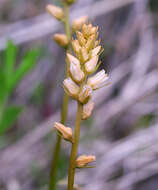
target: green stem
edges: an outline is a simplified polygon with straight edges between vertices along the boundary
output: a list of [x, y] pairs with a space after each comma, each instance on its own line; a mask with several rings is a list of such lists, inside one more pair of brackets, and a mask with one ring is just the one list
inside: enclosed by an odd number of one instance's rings
[[76, 163], [76, 159], [78, 148], [79, 141], [80, 131], [81, 116], [82, 112], [82, 103], [81, 105], [78, 101], [78, 108], [76, 118], [75, 130], [74, 135], [74, 139], [73, 139], [74, 141], [72, 145], [70, 160], [69, 165], [68, 180], [68, 190], [73, 190], [74, 182], [75, 171]]
[[[65, 18], [65, 30], [67, 37], [70, 42], [71, 39], [71, 30], [69, 18], [69, 7], [65, 2], [64, 6]], [[70, 48], [70, 45], [69, 46]]]
[[[57, 138], [53, 153], [53, 157], [52, 162], [50, 176], [49, 190], [55, 190], [56, 188], [57, 169], [57, 168], [59, 157], [61, 146], [61, 136], [59, 135], [57, 135]], [[68, 109], [69, 98], [67, 94], [65, 93], [64, 92], [62, 108], [61, 113], [61, 120], [60, 122], [64, 125], [67, 119], [67, 115]], [[65, 28], [65, 31], [68, 39], [70, 40], [71, 38], [71, 31], [69, 19], [69, 6], [66, 4], [64, 4], [65, 20], [64, 24]], [[70, 76], [69, 75], [69, 64], [67, 61], [66, 66], [66, 77]], [[67, 52], [71, 51], [70, 50], [70, 45], [69, 45], [66, 51]]]
[[[61, 145], [61, 137], [58, 133], [56, 142], [55, 147], [53, 152], [52, 167], [51, 165], [50, 180], [49, 189], [51, 190], [55, 190], [56, 188], [56, 180], [57, 172], [57, 168], [59, 157]], [[69, 97], [64, 92], [63, 101], [63, 102], [61, 114], [61, 123], [64, 124], [67, 118], [67, 113], [68, 107]]]

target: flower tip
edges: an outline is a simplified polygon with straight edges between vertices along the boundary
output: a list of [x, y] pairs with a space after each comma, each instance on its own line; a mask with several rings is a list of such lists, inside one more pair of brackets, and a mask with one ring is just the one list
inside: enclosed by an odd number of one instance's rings
[[78, 18], [73, 21], [72, 26], [73, 30], [76, 31], [81, 29], [82, 25], [86, 23], [88, 19], [88, 17], [86, 16], [82, 16]]
[[68, 53], [67, 52], [66, 57], [69, 63], [73, 62], [75, 65], [80, 65], [80, 63], [78, 59], [72, 55]]

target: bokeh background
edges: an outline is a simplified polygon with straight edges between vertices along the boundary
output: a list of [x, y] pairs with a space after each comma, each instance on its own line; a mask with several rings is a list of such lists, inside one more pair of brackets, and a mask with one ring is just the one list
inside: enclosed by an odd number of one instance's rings
[[[101, 67], [109, 73], [111, 85], [96, 92], [94, 96], [95, 105], [95, 109], [91, 118], [82, 123], [81, 132], [81, 138], [79, 150], [79, 154], [95, 154], [97, 158], [96, 164], [96, 168], [77, 171], [76, 178], [76, 183], [80, 185], [85, 190], [158, 190], [158, 184], [158, 76], [158, 35], [157, 31], [158, 21], [158, 0], [77, 0], [70, 10], [71, 20], [83, 15], [88, 15], [89, 19], [94, 25], [98, 25], [100, 34], [101, 42], [105, 50], [101, 57], [102, 63]], [[2, 126], [7, 126], [5, 130], [0, 132], [0, 190], [47, 190], [53, 147], [55, 142], [56, 133], [52, 129], [54, 121], [59, 121], [63, 93], [62, 84], [64, 77], [64, 51], [55, 44], [51, 39], [52, 35], [57, 32], [63, 32], [63, 27], [53, 18], [45, 12], [45, 7], [47, 3], [62, 4], [57, 0], [53, 1], [43, 0], [0, 0], [0, 68], [2, 71], [7, 63], [6, 54], [12, 60], [14, 56], [14, 49], [18, 50], [15, 60], [15, 72], [28, 52], [36, 50], [37, 54], [34, 66], [21, 77], [18, 83], [10, 93], [3, 107], [6, 108], [12, 105], [20, 107], [22, 109], [14, 121], [10, 117], [12, 118], [12, 114], [8, 116]], [[65, 189], [64, 184], [64, 180], [66, 179], [70, 149], [69, 143], [63, 142], [62, 147], [61, 156], [58, 164], [60, 171], [58, 175], [59, 184], [58, 189]], [[73, 127], [75, 119], [76, 103], [71, 100], [69, 108], [69, 117], [67, 124]], [[4, 89], [0, 78], [0, 96]], [[8, 40], [13, 41], [8, 44]], [[27, 58], [29, 63], [31, 58]]]

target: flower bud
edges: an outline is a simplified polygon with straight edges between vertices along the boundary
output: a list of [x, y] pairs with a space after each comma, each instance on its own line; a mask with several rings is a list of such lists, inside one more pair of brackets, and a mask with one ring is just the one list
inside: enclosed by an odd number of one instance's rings
[[89, 29], [88, 25], [84, 24], [83, 24], [82, 28], [82, 32], [85, 38], [88, 39], [89, 35]]
[[60, 123], [56, 122], [55, 122], [54, 126], [61, 134], [64, 139], [68, 141], [72, 142], [72, 135], [73, 133], [71, 128], [67, 127]]
[[95, 34], [99, 33], [98, 32], [98, 27], [92, 27], [90, 31], [90, 35]]
[[75, 65], [80, 66], [80, 63], [78, 59], [72, 55], [68, 53], [67, 54], [67, 59], [70, 64], [72, 61]]
[[81, 103], [86, 104], [90, 98], [91, 98], [92, 94], [93, 91], [91, 87], [87, 85], [84, 85], [81, 90], [79, 94], [78, 98]]
[[109, 78], [107, 74], [105, 74], [105, 70], [101, 70], [101, 71], [97, 73], [97, 74], [92, 77], [89, 78], [87, 82], [88, 85], [91, 86], [92, 89], [95, 90], [99, 88], [103, 88], [102, 87], [109, 84], [110, 83], [106, 81], [109, 79]]
[[86, 165], [96, 160], [96, 157], [92, 155], [86, 156], [88, 155], [82, 155], [78, 157], [76, 161], [76, 167], [81, 168], [86, 167], [84, 166], [88, 166]]
[[55, 34], [53, 37], [54, 41], [59, 45], [62, 47], [64, 47], [68, 46], [69, 42], [69, 41], [66, 35], [64, 34]]
[[92, 49], [93, 47], [94, 49], [95, 39], [96, 41], [96, 36], [94, 34], [90, 36], [85, 46], [87, 50], [88, 51]]
[[50, 4], [46, 6], [46, 8], [47, 12], [57, 19], [60, 20], [63, 18], [64, 14], [63, 10], [61, 10], [63, 9], [54, 5], [50, 5]]
[[72, 47], [74, 52], [78, 57], [81, 47], [78, 41], [79, 40], [73, 40], [72, 43]]
[[87, 62], [85, 64], [85, 69], [88, 74], [90, 74], [94, 72], [96, 68], [98, 61], [98, 56], [95, 56]]
[[63, 86], [66, 93], [73, 98], [77, 99], [78, 97], [79, 91], [80, 89], [78, 85], [69, 77], [70, 78], [66, 78], [63, 82]]
[[77, 83], [79, 83], [83, 81], [84, 79], [84, 73], [81, 69], [79, 65], [78, 65], [73, 62], [71, 62], [70, 65], [70, 73], [73, 80]]
[[92, 24], [87, 24], [89, 25], [84, 24], [82, 27], [82, 32], [85, 38], [88, 39], [88, 37], [92, 35], [93, 34], [95, 34], [97, 37], [96, 33], [97, 35], [98, 27], [93, 27]]
[[101, 46], [97, 46], [97, 47], [93, 49], [91, 53], [91, 57], [93, 57], [97, 55], [98, 55], [101, 50]]
[[85, 63], [89, 58], [88, 52], [87, 51], [85, 47], [82, 47], [80, 50], [80, 57], [81, 63]]
[[83, 24], [85, 24], [87, 22], [88, 18], [87, 16], [83, 16], [79, 17], [79, 18], [74, 20], [72, 24], [73, 31], [74, 30], [77, 31], [75, 30], [80, 30]]
[[86, 40], [81, 32], [77, 31], [76, 33], [77, 37], [78, 40], [80, 45], [83, 46], [85, 46], [86, 42]]
[[84, 120], [88, 119], [91, 115], [94, 108], [94, 102], [90, 100], [89, 99], [88, 103], [83, 105], [82, 116], [82, 120]]

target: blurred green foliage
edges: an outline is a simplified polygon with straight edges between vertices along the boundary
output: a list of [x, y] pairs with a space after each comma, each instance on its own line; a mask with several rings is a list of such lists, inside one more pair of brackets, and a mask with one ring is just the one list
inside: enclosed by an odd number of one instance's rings
[[156, 0], [150, 0], [149, 3], [150, 10], [153, 12], [157, 12], [158, 10], [158, 1]]
[[0, 64], [0, 135], [7, 131], [8, 128], [13, 125], [19, 114], [22, 110], [22, 107], [16, 106], [8, 105], [8, 101], [15, 88], [24, 76], [25, 75], [35, 66], [36, 60], [38, 53], [38, 51], [34, 49], [27, 52], [20, 62], [18, 66], [16, 62], [17, 58], [18, 49], [10, 40], [4, 52], [4, 59]]
[[152, 114], [145, 115], [139, 119], [137, 123], [136, 124], [136, 128], [138, 128], [145, 127], [145, 128], [150, 126], [151, 125], [153, 120], [155, 119], [155, 115], [151, 113]]

